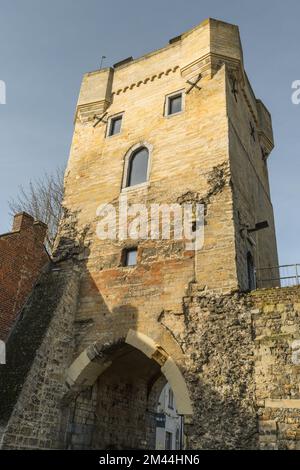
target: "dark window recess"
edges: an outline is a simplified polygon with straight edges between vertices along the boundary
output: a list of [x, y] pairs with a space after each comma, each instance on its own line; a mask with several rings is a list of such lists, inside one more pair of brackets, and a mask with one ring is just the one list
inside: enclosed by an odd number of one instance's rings
[[177, 94], [179, 95], [172, 96], [168, 98], [168, 115], [171, 115], [182, 111], [182, 94]]
[[178, 428], [176, 431], [176, 450], [180, 450], [180, 432]]
[[119, 116], [115, 118], [112, 118], [110, 122], [109, 135], [110, 136], [120, 133], [122, 120], [122, 116]]
[[165, 439], [165, 450], [171, 450], [172, 448], [172, 433], [167, 431], [166, 430]]
[[147, 149], [144, 147], [134, 152], [130, 159], [129, 163], [128, 172], [127, 182], [127, 186], [133, 186], [147, 181], [148, 165], [149, 153]]
[[125, 249], [123, 252], [122, 258], [123, 258], [122, 262], [123, 266], [135, 266], [137, 263], [137, 248], [128, 248], [130, 249]]
[[248, 252], [247, 257], [247, 265], [248, 283], [248, 289], [250, 290], [254, 290], [256, 289], [256, 285], [255, 270], [254, 261], [252, 256], [250, 252]]

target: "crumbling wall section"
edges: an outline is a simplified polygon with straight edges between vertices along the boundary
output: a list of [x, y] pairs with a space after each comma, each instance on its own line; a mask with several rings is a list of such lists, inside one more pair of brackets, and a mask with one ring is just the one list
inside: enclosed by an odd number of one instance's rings
[[[185, 366], [184, 373], [194, 406], [194, 416], [186, 421], [187, 449], [300, 449], [300, 287], [262, 289], [249, 293], [233, 292], [227, 295], [221, 295], [204, 289], [200, 290], [198, 284], [191, 284], [189, 294], [184, 300], [185, 329], [175, 336], [185, 354]], [[160, 321], [168, 330], [176, 331], [178, 313], [162, 312]]]
[[[197, 284], [191, 284], [189, 294], [184, 300], [185, 329], [177, 339], [180, 343], [186, 359], [184, 375], [187, 382], [194, 408], [194, 416], [186, 420], [187, 448], [194, 449], [252, 449], [257, 447], [258, 433], [255, 403], [254, 360], [253, 326], [251, 312], [251, 300], [245, 294], [237, 293], [221, 295], [205, 290], [200, 290]], [[172, 313], [168, 312], [161, 320], [166, 328], [172, 328], [174, 321]]]
[[[163, 310], [157, 321], [177, 341], [186, 359], [181, 366], [193, 403], [194, 415], [185, 419], [186, 449], [300, 449], [300, 287], [257, 290], [251, 293], [231, 292], [227, 294], [220, 294], [191, 283], [187, 295], [183, 299], [182, 312]], [[3, 449], [99, 448], [112, 446], [117, 414], [106, 411], [108, 401], [125, 413], [130, 403], [135, 403], [136, 419], [119, 429], [118, 441], [122, 447], [122, 437], [132, 426], [137, 432], [130, 446], [148, 448], [138, 421], [143, 422], [144, 404], [139, 373], [131, 392], [124, 388], [127, 382], [101, 380], [102, 392], [95, 386], [72, 396], [74, 407], [64, 401], [68, 393], [65, 383], [65, 373], [73, 359], [75, 343], [74, 321], [79, 289], [80, 273], [75, 263], [63, 261], [54, 264], [48, 272], [44, 273], [12, 334], [7, 347], [8, 365], [1, 369], [0, 379], [2, 395], [0, 406]], [[129, 441], [124, 437], [124, 449]]]

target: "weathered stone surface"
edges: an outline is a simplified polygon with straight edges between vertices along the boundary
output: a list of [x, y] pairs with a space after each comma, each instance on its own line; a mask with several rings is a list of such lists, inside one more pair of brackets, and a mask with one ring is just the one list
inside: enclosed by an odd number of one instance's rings
[[[45, 319], [30, 352], [18, 388], [2, 421], [3, 448], [153, 448], [155, 411], [159, 394], [167, 379], [170, 383], [185, 420], [186, 447], [193, 449], [299, 448], [299, 410], [294, 406], [299, 394], [299, 367], [291, 362], [298, 350], [291, 344], [299, 339], [299, 289], [269, 289], [248, 293], [247, 253], [251, 252], [257, 266], [277, 265], [277, 253], [266, 163], [262, 158], [261, 145], [270, 152], [273, 146], [270, 115], [254, 95], [244, 70], [238, 28], [215, 20], [207, 20], [167, 47], [124, 65], [87, 74], [84, 79], [76, 114], [74, 136], [65, 181], [65, 213], [60, 226], [53, 266], [42, 292], [35, 290], [32, 303], [25, 308], [32, 328], [34, 316]], [[109, 203], [118, 210], [120, 194], [125, 193], [129, 203], [169, 203], [202, 202], [205, 206], [205, 240], [201, 251], [188, 251], [183, 240], [138, 240], [137, 266], [122, 266], [122, 249], [132, 246], [132, 239], [101, 240], [97, 235], [97, 206]], [[130, 150], [146, 144], [151, 154], [147, 181], [139, 187], [123, 188], [124, 174]], [[184, 111], [173, 116], [164, 116], [166, 95], [184, 90]], [[120, 134], [108, 137], [106, 120], [119, 113], [124, 113]], [[271, 228], [250, 234], [248, 229], [267, 219]], [[27, 343], [21, 324], [17, 341], [21, 350]], [[189, 85], [200, 75], [200, 89]], [[275, 399], [284, 401], [280, 407], [268, 406]], [[98, 120], [100, 112], [107, 112], [106, 119]], [[8, 374], [13, 385], [14, 373], [9, 370]]]
[[295, 449], [299, 448], [300, 400], [299, 382], [300, 378], [300, 365], [294, 361], [293, 346], [294, 341], [300, 339], [300, 320], [298, 306], [300, 291], [300, 287], [293, 288], [271, 289], [258, 290], [252, 293], [251, 298], [258, 309], [253, 315], [253, 320], [255, 327], [255, 370], [256, 396], [259, 419], [263, 427], [265, 422], [275, 421], [277, 428], [272, 434], [267, 444], [264, 439], [262, 448]]
[[74, 347], [74, 313], [76, 308], [78, 289], [78, 273], [74, 270], [67, 273], [50, 267], [47, 273], [42, 275], [23, 311], [22, 315], [12, 333], [7, 345], [7, 365], [0, 369], [0, 386], [1, 390], [0, 411], [0, 418], [1, 428], [3, 433], [2, 448], [51, 448], [60, 446], [61, 400], [67, 390], [65, 383], [65, 371], [71, 360]]

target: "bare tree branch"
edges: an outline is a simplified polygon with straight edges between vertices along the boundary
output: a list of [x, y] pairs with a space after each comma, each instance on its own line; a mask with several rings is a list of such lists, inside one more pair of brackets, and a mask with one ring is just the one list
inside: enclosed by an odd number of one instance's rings
[[46, 244], [49, 251], [51, 252], [57, 232], [58, 226], [62, 213], [62, 208], [64, 173], [64, 169], [60, 167], [52, 174], [46, 173], [40, 178], [30, 181], [27, 188], [20, 186], [18, 196], [8, 201], [11, 215], [24, 211], [33, 216], [35, 220], [40, 220], [48, 225], [48, 230], [46, 240]]

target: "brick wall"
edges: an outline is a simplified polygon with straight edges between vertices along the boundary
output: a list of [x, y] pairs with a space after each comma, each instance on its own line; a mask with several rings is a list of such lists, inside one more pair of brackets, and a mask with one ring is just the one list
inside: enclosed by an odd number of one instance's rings
[[0, 338], [6, 340], [18, 314], [36, 281], [39, 274], [43, 266], [47, 263], [49, 259], [44, 246], [44, 240], [47, 227], [41, 222], [35, 222], [33, 218], [25, 213], [15, 214], [12, 231], [6, 234], [0, 235]]

